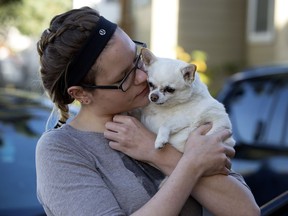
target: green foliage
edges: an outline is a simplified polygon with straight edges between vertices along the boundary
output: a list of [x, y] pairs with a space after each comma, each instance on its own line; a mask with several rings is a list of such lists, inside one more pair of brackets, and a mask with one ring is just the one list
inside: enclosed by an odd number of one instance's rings
[[0, 0], [0, 6], [3, 6], [16, 3], [18, 2], [22, 2], [22, 0]]
[[209, 85], [209, 89], [212, 96], [216, 96], [222, 88], [224, 84], [230, 76], [240, 71], [245, 68], [245, 64], [241, 62], [227, 62], [222, 64], [210, 66], [209, 67], [206, 73], [208, 77], [209, 77], [211, 81]]
[[13, 23], [14, 18], [17, 17], [17, 12], [18, 8], [20, 8], [22, 4], [22, 0], [0, 0], [0, 22], [1, 30], [5, 29], [6, 27], [11, 25], [11, 23]]
[[207, 53], [204, 52], [200, 50], [195, 50], [190, 53], [190, 54], [187, 52], [180, 46], [176, 48], [177, 58], [183, 61], [196, 65], [201, 79], [204, 83], [206, 83], [212, 96], [216, 96], [221, 88], [222, 88], [224, 83], [228, 77], [237, 72], [241, 70], [245, 64], [240, 62], [228, 62], [224, 63], [226, 64], [209, 66], [205, 63], [207, 63], [208, 57]]
[[6, 29], [10, 26], [14, 26], [18, 28], [22, 34], [33, 36], [39, 36], [45, 28], [47, 28], [52, 17], [56, 15], [72, 8], [72, 0], [38, 0], [40, 1], [32, 0], [0, 0], [0, 27], [2, 31]]

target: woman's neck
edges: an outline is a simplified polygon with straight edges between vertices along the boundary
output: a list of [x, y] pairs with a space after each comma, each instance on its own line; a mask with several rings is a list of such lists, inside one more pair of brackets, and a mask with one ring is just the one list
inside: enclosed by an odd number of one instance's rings
[[103, 133], [106, 128], [105, 127], [106, 122], [111, 121], [112, 121], [113, 117], [113, 115], [100, 115], [88, 113], [89, 112], [84, 112], [80, 110], [76, 117], [68, 124], [75, 128], [81, 131], [88, 131], [99, 132]]

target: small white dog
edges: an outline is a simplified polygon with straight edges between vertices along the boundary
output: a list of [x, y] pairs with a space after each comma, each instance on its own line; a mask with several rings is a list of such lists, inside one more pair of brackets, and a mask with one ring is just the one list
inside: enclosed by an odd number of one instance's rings
[[[210, 122], [213, 124], [212, 128], [207, 134], [213, 133], [221, 129], [226, 128], [232, 130], [230, 120], [223, 105], [211, 96], [206, 85], [201, 81], [196, 71], [196, 66], [182, 61], [157, 57], [149, 50], [145, 48], [142, 51], [143, 60], [148, 76], [148, 81], [150, 88], [150, 92], [149, 96], [150, 104], [141, 110], [141, 121], [150, 130], [157, 134], [155, 144], [155, 148], [162, 148], [165, 144], [169, 143], [182, 152], [189, 134], [192, 131], [202, 124]], [[235, 142], [231, 136], [224, 143], [230, 146], [234, 146]]]

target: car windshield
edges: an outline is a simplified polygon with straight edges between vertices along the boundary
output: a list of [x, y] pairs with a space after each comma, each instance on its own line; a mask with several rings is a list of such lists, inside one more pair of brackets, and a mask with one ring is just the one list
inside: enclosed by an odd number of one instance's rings
[[280, 143], [284, 146], [288, 147], [288, 90], [288, 76], [276, 76], [272, 78], [270, 77], [245, 80], [234, 85], [233, 90], [229, 98], [225, 103], [227, 110], [229, 113], [233, 126], [233, 134], [238, 143], [253, 144], [253, 143], [264, 144], [264, 145], [268, 143], [276, 146]]

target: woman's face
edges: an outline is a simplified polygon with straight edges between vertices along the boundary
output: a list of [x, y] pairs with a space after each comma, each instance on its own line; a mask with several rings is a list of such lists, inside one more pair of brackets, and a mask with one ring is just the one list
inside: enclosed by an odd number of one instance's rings
[[[137, 58], [136, 45], [122, 30], [118, 28], [115, 33], [113, 40], [115, 40], [104, 51], [99, 57], [96, 64], [100, 65], [101, 71], [98, 71], [96, 78], [96, 85], [112, 85], [117, 83], [130, 71], [135, 67], [135, 59]], [[147, 83], [147, 74], [143, 71], [139, 69], [135, 69], [135, 78], [132, 80], [131, 85], [125, 93], [119, 89], [114, 90], [108, 89], [95, 89], [93, 95], [93, 101], [96, 107], [106, 114], [115, 114], [128, 111], [140, 107], [146, 106], [149, 102], [148, 98], [149, 90]]]

